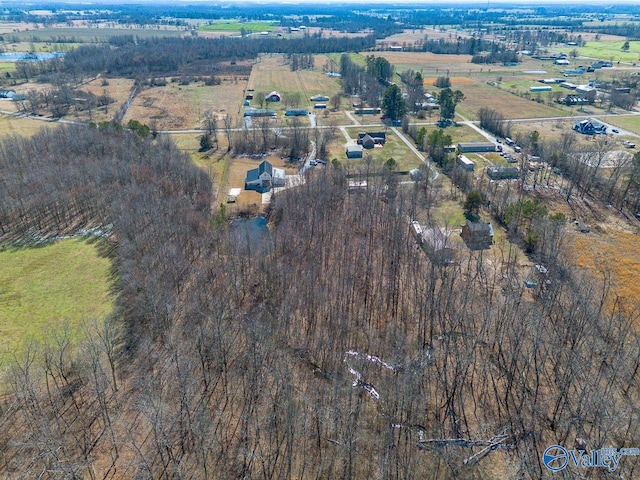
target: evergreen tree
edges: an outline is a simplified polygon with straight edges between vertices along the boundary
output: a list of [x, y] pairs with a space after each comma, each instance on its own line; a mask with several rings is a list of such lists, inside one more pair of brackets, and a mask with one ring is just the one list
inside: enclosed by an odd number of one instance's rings
[[383, 109], [386, 117], [392, 120], [399, 120], [407, 111], [407, 106], [400, 89], [395, 83], [386, 88], [383, 100]]

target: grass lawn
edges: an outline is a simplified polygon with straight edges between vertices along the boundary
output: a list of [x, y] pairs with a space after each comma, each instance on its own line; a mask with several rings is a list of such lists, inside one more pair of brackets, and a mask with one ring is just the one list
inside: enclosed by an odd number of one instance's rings
[[640, 135], [640, 116], [634, 115], [628, 115], [622, 116], [610, 115], [606, 117], [607, 123], [617, 126], [635, 133]]
[[105, 317], [113, 310], [113, 297], [109, 294], [110, 282], [110, 260], [100, 255], [97, 244], [86, 240], [69, 239], [38, 248], [9, 249], [0, 252], [0, 355], [0, 359], [13, 352], [19, 351], [24, 342], [30, 339], [42, 341], [64, 324], [77, 328], [82, 321]]
[[5, 78], [7, 72], [11, 73], [15, 71], [15, 62], [8, 62], [4, 61], [6, 62], [0, 62], [0, 77]]
[[200, 26], [198, 30], [207, 31], [221, 31], [225, 32], [230, 31], [238, 32], [242, 29], [249, 32], [273, 31], [278, 25], [272, 22], [261, 21], [243, 22], [232, 20], [219, 20], [209, 24]]
[[169, 82], [166, 86], [145, 88], [136, 96], [123, 120], [123, 124], [133, 118], [147, 124], [154, 119], [159, 130], [192, 129], [198, 129], [203, 127], [203, 122], [208, 111], [219, 116], [218, 126], [221, 130], [223, 126], [222, 118], [227, 114], [239, 119], [241, 106], [244, 97], [245, 81], [236, 82], [224, 80], [220, 85], [208, 86], [201, 82], [192, 82], [188, 85], [181, 85], [177, 82]]
[[[6, 136], [16, 135], [29, 137], [33, 135], [41, 129], [44, 128], [56, 128], [59, 124], [55, 122], [51, 122], [41, 121], [36, 119], [16, 117], [8, 115], [0, 114], [0, 140]], [[3, 102], [0, 102], [0, 109], [5, 109]]]
[[[421, 166], [424, 163], [411, 151], [407, 145], [390, 130], [386, 130], [386, 142], [384, 146], [365, 151], [370, 157], [382, 163], [386, 162], [390, 158], [392, 158], [398, 163], [397, 170], [402, 171], [410, 170]], [[355, 143], [358, 133], [377, 131], [373, 128], [353, 127], [346, 128], [346, 130]], [[335, 155], [341, 161], [346, 160], [346, 156], [344, 152], [344, 137], [340, 135], [337, 142], [341, 155]], [[358, 163], [357, 159], [352, 159], [348, 162], [354, 165]], [[385, 126], [381, 126], [380, 130], [384, 130]]]

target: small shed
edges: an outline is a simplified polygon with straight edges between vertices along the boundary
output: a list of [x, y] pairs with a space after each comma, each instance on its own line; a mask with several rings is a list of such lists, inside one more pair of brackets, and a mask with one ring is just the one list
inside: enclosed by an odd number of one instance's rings
[[362, 158], [363, 156], [363, 149], [362, 145], [348, 145], [346, 148], [346, 154], [347, 158]]
[[470, 172], [474, 171], [475, 163], [471, 160], [465, 155], [458, 155], [457, 160], [458, 165], [465, 170]]
[[235, 203], [237, 199], [237, 198], [241, 193], [242, 188], [231, 188], [228, 194], [227, 203]]

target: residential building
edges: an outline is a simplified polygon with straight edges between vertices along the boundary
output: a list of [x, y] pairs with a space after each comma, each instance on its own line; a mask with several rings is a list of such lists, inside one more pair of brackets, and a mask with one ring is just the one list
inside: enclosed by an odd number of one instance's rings
[[262, 192], [268, 191], [271, 187], [281, 187], [285, 185], [286, 176], [284, 170], [273, 167], [266, 159], [257, 168], [247, 171], [245, 182], [245, 190], [254, 190]]

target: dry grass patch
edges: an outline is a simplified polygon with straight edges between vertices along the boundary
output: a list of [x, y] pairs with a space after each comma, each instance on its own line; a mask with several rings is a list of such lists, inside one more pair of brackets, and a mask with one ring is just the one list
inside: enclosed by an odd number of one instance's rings
[[637, 307], [640, 290], [640, 247], [638, 240], [638, 234], [620, 230], [616, 228], [609, 228], [604, 233], [578, 234], [573, 235], [573, 249], [577, 265], [587, 270], [596, 278], [602, 278], [603, 274], [611, 276], [615, 292], [631, 306]]
[[[131, 118], [148, 124], [155, 121], [158, 129], [163, 130], [192, 129], [200, 129], [207, 112], [212, 112], [220, 117], [229, 114], [235, 117], [239, 117], [246, 84], [244, 81], [226, 80], [221, 85], [213, 86], [206, 86], [199, 82], [194, 82], [188, 85], [180, 85], [176, 82], [170, 82], [166, 86], [146, 88], [136, 96], [123, 120], [126, 124]], [[219, 120], [219, 128], [223, 126]]]
[[456, 86], [465, 94], [465, 98], [458, 106], [456, 110], [470, 120], [477, 120], [477, 113], [481, 107], [490, 107], [502, 114], [506, 120], [507, 119], [566, 116], [570, 113], [561, 109], [521, 97], [485, 83], [474, 81], [475, 82], [462, 83]]
[[32, 136], [43, 128], [56, 128], [59, 124], [55, 122], [49, 122], [34, 118], [17, 117], [10, 115], [6, 115], [0, 114], [0, 138], [16, 135], [21, 136], [28, 137]]

